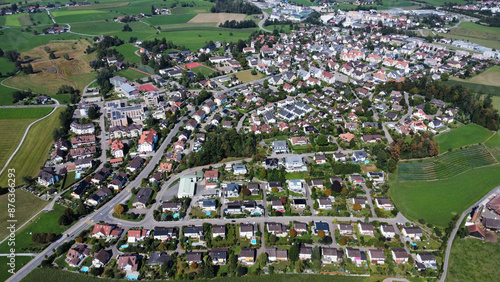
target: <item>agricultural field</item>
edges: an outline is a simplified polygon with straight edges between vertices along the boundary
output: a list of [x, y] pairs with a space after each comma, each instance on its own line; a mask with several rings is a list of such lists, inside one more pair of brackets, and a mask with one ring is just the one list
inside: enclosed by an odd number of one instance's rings
[[53, 108], [49, 107], [38, 108], [8, 108], [0, 110], [0, 170], [4, 166], [6, 162], [20, 142], [25, 131], [29, 124], [51, 112]]
[[[33, 242], [31, 238], [31, 233], [54, 233], [57, 235], [61, 234], [66, 228], [58, 224], [58, 219], [63, 213], [66, 208], [60, 205], [55, 204], [53, 210], [48, 212], [43, 212], [29, 224], [20, 230], [16, 234], [16, 253], [23, 253], [28, 252], [23, 248], [38, 247], [42, 247], [38, 244]], [[6, 241], [0, 245], [0, 253], [8, 253], [8, 248], [7, 241]]]
[[147, 75], [137, 71], [130, 69], [126, 69], [116, 73], [116, 75], [121, 76], [125, 78], [130, 81], [135, 81], [138, 79], [144, 78], [148, 76]]
[[252, 75], [251, 72], [251, 70], [248, 70], [246, 71], [239, 72], [235, 74], [238, 79], [241, 83], [245, 83], [260, 79], [261, 78], [265, 76], [259, 72], [258, 71], [256, 75]]
[[36, 13], [30, 14], [31, 18], [33, 23], [40, 24], [53, 24], [52, 20], [51, 20], [46, 12], [42, 12], [40, 13]]
[[208, 14], [198, 14], [187, 23], [202, 23], [211, 24], [215, 23], [215, 26], [217, 26], [221, 23], [223, 23], [227, 20], [231, 21], [233, 20], [238, 21], [242, 21], [244, 20], [246, 16], [245, 14], [225, 13], [212, 13]]
[[[7, 263], [9, 262], [9, 258], [7, 257], [0, 257], [0, 266], [1, 264], [0, 271], [0, 280], [2, 281], [6, 281], [11, 275], [7, 270]], [[16, 257], [16, 264], [15, 269], [16, 271], [20, 269], [30, 261], [34, 258], [33, 257], [27, 256], [20, 256]]]
[[461, 85], [465, 87], [472, 91], [472, 92], [482, 94], [489, 94], [495, 96], [500, 96], [500, 87], [498, 86], [489, 85], [473, 83], [468, 82], [468, 80], [465, 80], [454, 77], [450, 77], [449, 81], [442, 82], [448, 86]]
[[497, 163], [496, 159], [494, 158], [486, 147], [482, 145], [472, 147], [444, 154], [437, 157], [421, 161], [401, 162], [398, 166], [398, 181], [421, 181], [438, 180], [452, 177], [472, 169]]
[[[44, 163], [48, 155], [53, 142], [52, 135], [53, 130], [59, 126], [59, 115], [63, 110], [63, 108], [57, 108], [50, 116], [33, 125], [28, 133], [24, 143], [23, 144], [20, 149], [9, 164], [9, 168], [12, 168], [16, 170], [16, 185], [22, 184], [22, 177], [26, 175], [35, 176], [38, 174], [40, 168]], [[0, 174], [0, 187], [7, 187], [7, 173]]]
[[450, 33], [440, 35], [454, 39], [469, 41], [475, 43], [488, 47], [493, 48], [500, 49], [500, 28], [483, 26], [475, 23], [469, 22], [463, 22], [458, 27], [451, 29]]
[[[22, 57], [29, 56], [33, 60], [31, 63], [35, 73], [30, 75], [20, 74], [3, 82], [5, 85], [26, 90], [30, 89], [37, 93], [43, 94], [52, 95], [58, 90], [61, 85], [69, 85], [82, 91], [84, 87], [94, 79], [94, 75], [91, 73], [92, 69], [88, 63], [94, 58], [96, 54], [86, 55], [84, 52], [88, 43], [85, 39], [77, 41], [66, 41], [48, 44], [37, 47], [27, 52], [20, 53]], [[49, 54], [43, 49], [46, 47], [55, 52], [57, 59], [49, 60]], [[70, 56], [70, 61], [63, 58], [64, 53]]]
[[[457, 79], [457, 81], [461, 81], [469, 83], [484, 85], [489, 85], [493, 86], [500, 87], [500, 68], [499, 66], [495, 66], [469, 79], [464, 80], [462, 79]], [[480, 91], [475, 91], [478, 92]]]
[[472, 123], [465, 126], [462, 126], [458, 128], [442, 134], [437, 135], [435, 138], [439, 144], [440, 148], [440, 154], [449, 150], [449, 149], [453, 149], [468, 145], [476, 144], [484, 142], [486, 139], [492, 135], [492, 132], [481, 126]]
[[[48, 203], [29, 193], [19, 189], [16, 192], [16, 201], [20, 203], [29, 203], [29, 205], [18, 205], [16, 208], [16, 218], [19, 224], [26, 222]], [[7, 206], [8, 205], [7, 194], [0, 195], [0, 238], [3, 240], [9, 233], [7, 229], [6, 229], [8, 225], [7, 220], [8, 219]]]
[[[89, 22], [102, 21], [107, 20], [111, 20], [121, 15], [116, 12], [114, 13], [108, 11], [102, 10], [87, 10], [71, 11], [60, 10], [56, 11], [52, 11], [51, 14], [53, 15], [54, 19], [57, 23], [68, 23]], [[101, 24], [106, 24], [105, 22], [101, 22]]]
[[180, 15], [160, 15], [154, 16], [151, 18], [143, 19], [145, 20], [143, 21], [156, 26], [160, 25], [175, 24], [186, 23], [193, 19], [198, 14], [184, 14]]
[[195, 30], [191, 30], [185, 28], [173, 31], [163, 32], [154, 37], [160, 39], [164, 37], [168, 40], [170, 40], [175, 44], [182, 46], [184, 46], [192, 51], [196, 51], [207, 44], [205, 43], [211, 40], [216, 41], [236, 41], [240, 39], [246, 40], [255, 29], [245, 29], [235, 30], [215, 28], [205, 30], [199, 29]]
[[500, 242], [484, 242], [475, 238], [458, 239], [458, 238], [454, 240], [450, 254], [450, 259], [448, 271], [446, 279], [448, 281], [495, 281], [500, 274], [500, 268], [498, 268], [498, 262], [500, 259]]
[[[68, 33], [56, 35], [49, 35], [45, 36], [35, 35], [31, 32], [21, 32], [20, 29], [9, 28], [3, 30], [2, 40], [0, 40], [0, 47], [4, 50], [10, 50], [15, 49], [21, 52], [25, 52], [30, 50], [41, 45], [58, 42], [61, 40], [80, 39], [83, 37], [80, 35], [72, 34]], [[42, 32], [43, 27], [32, 28], [40, 33]]]
[[414, 221], [423, 218], [427, 222], [444, 228], [455, 214], [460, 214], [471, 205], [480, 199], [492, 189], [500, 184], [500, 165], [493, 165], [470, 170], [456, 176], [445, 179], [434, 181], [397, 181], [398, 177], [397, 172], [391, 175], [389, 179], [390, 189], [390, 194], [397, 208], [409, 219]]
[[21, 21], [19, 21], [19, 17], [20, 18], [26, 15], [24, 14], [17, 14], [13, 15], [9, 15], [5, 16], [6, 18], [5, 25], [8, 26], [14, 27], [18, 27], [22, 26]]

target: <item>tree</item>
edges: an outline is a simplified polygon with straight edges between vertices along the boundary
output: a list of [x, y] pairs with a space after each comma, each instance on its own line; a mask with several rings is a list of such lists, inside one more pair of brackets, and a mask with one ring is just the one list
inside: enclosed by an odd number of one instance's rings
[[278, 193], [279, 192], [279, 188], [277, 187], [272, 187], [271, 190], [272, 193]]
[[259, 256], [259, 262], [261, 266], [262, 267], [266, 266], [268, 257], [267, 254], [268, 253], [262, 252]]
[[127, 32], [131, 32], [132, 30], [132, 28], [127, 24], [125, 24], [122, 30], [122, 31]]
[[124, 211], [124, 207], [120, 204], [119, 204], [115, 206], [114, 209], [115, 214], [119, 217], [121, 217], [121, 216]]
[[325, 237], [325, 233], [324, 230], [320, 230], [317, 232], [319, 237], [322, 239]]
[[355, 203], [353, 206], [353, 210], [356, 211], [358, 211], [362, 209], [361, 205], [359, 203]]
[[242, 194], [245, 196], [249, 196], [251, 195], [251, 191], [246, 187], [243, 189], [242, 190]]
[[22, 180], [29, 186], [31, 186], [35, 184], [36, 183], [35, 178], [32, 177], [28, 175], [26, 175], [22, 177]]
[[199, 265], [195, 262], [192, 262], [190, 265], [190, 266], [192, 269], [196, 269], [198, 266]]
[[290, 238], [291, 237], [293, 238], [297, 236], [297, 231], [293, 228], [292, 227], [289, 231]]
[[236, 270], [238, 278], [239, 277], [246, 275], [248, 271], [248, 268], [244, 266], [240, 265], [239, 264]]
[[69, 60], [70, 58], [68, 54], [66, 52], [63, 56], [63, 57], [65, 60]]
[[296, 260], [295, 267], [295, 271], [298, 273], [302, 273], [304, 270], [305, 266], [303, 261], [302, 260], [298, 260], [297, 262]]
[[51, 51], [49, 54], [49, 58], [50, 60], [55, 59], [57, 58], [54, 52], [55, 51]]
[[325, 195], [328, 197], [332, 195], [332, 191], [330, 189], [326, 189], [325, 191]]
[[88, 110], [88, 117], [93, 120], [97, 119], [98, 117], [99, 119], [99, 111], [95, 108], [97, 107], [90, 107]]
[[293, 244], [290, 249], [289, 253], [289, 257], [290, 261], [294, 262], [298, 260], [299, 259], [299, 255], [300, 249], [298, 244]]
[[347, 240], [346, 237], [343, 236], [339, 238], [339, 245], [345, 245], [347, 244]]
[[285, 205], [287, 202], [287, 198], [283, 196], [281, 197], [280, 198], [280, 199], [283, 205]]
[[321, 135], [317, 138], [316, 143], [317, 144], [321, 146], [327, 146], [328, 144], [328, 138], [324, 135], [323, 134]]

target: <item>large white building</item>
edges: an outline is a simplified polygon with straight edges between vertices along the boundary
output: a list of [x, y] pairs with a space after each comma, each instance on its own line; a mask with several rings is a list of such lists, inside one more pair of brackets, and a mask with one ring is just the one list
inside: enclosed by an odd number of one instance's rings
[[196, 184], [196, 176], [194, 175], [188, 175], [184, 176], [181, 176], [179, 186], [178, 193], [178, 197], [181, 198], [186, 197], [190, 197], [194, 196]]

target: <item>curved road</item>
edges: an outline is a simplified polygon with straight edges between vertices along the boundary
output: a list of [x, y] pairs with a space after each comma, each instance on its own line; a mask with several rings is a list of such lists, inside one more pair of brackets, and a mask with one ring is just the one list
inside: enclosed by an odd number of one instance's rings
[[268, 18], [269, 16], [267, 12], [263, 11], [264, 18], [260, 21], [258, 25], [260, 29], [267, 32], [271, 33], [273, 32], [269, 30], [264, 28], [263, 26], [265, 22]]
[[455, 227], [452, 232], [449, 239], [448, 240], [443, 267], [443, 273], [439, 281], [442, 282], [446, 281], [447, 269], [448, 271], [449, 258], [452, 245], [459, 227], [466, 216], [471, 212], [472, 208], [478, 205], [483, 201], [500, 191], [500, 186], [497, 186], [482, 198], [478, 201], [472, 205], [465, 211], [462, 214], [458, 220]]
[[21, 147], [32, 125], [46, 118], [55, 112], [55, 110], [59, 107], [61, 107], [61, 105], [57, 104], [52, 110], [50, 113], [43, 117], [37, 120], [36, 120], [30, 124], [29, 125], [25, 131], [25, 132], [19, 144], [15, 150], [11, 155], [4, 166], [0, 172], [0, 176], [2, 174], [10, 162]]

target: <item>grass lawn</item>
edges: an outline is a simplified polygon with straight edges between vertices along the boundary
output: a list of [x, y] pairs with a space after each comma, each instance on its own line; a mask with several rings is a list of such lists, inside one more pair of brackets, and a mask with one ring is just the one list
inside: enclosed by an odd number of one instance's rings
[[[9, 262], [9, 258], [5, 257], [0, 257], [0, 266], [1, 264], [0, 271], [0, 280], [2, 281], [6, 281], [11, 275], [7, 270], [7, 263]], [[27, 256], [18, 256], [20, 257], [16, 257], [15, 262], [16, 266], [15, 267], [15, 271], [19, 270], [21, 268], [34, 258], [33, 257]]]
[[246, 40], [255, 29], [241, 29], [237, 30], [214, 28], [204, 30], [200, 27], [195, 27], [198, 28], [192, 31], [188, 25], [177, 30], [162, 32], [154, 37], [160, 39], [164, 37], [168, 40], [172, 40], [174, 44], [184, 46], [192, 51], [197, 50], [207, 44], [205, 42], [210, 40], [217, 41], [237, 42], [239, 39]]
[[130, 81], [135, 81], [138, 79], [147, 77], [147, 75], [137, 71], [130, 69], [126, 69], [116, 73], [116, 75], [121, 76], [125, 78]]
[[199, 73], [200, 73], [205, 76], [208, 76], [216, 72], [207, 67], [203, 66], [197, 66], [199, 67], [192, 68], [191, 71], [196, 74]]
[[456, 28], [454, 28], [445, 36], [453, 38], [451, 39], [469, 40], [470, 42], [477, 43], [484, 46], [497, 49], [500, 48], [500, 28], [483, 26], [475, 23], [469, 22], [463, 22]]
[[438, 141], [440, 148], [440, 153], [446, 152], [449, 149], [453, 149], [458, 148], [462, 146], [480, 143], [485, 141], [488, 137], [492, 135], [490, 131], [483, 127], [475, 124], [468, 124], [468, 125], [457, 128], [446, 133], [437, 135], [435, 140]]
[[18, 20], [21, 24], [23, 26], [29, 26], [33, 24], [32, 22], [29, 14], [24, 14], [24, 15], [18, 18]]
[[417, 220], [423, 218], [428, 222], [442, 227], [446, 226], [453, 216], [460, 213], [482, 197], [492, 189], [500, 184], [500, 165], [494, 165], [471, 170], [454, 177], [442, 180], [432, 181], [394, 181], [397, 177], [397, 173], [390, 176], [390, 193], [393, 200], [400, 211], [410, 220]]
[[252, 75], [251, 72], [251, 70], [248, 70], [246, 71], [239, 72], [235, 74], [238, 79], [241, 83], [245, 83], [253, 81], [262, 78], [264, 75], [258, 71], [256, 75]]
[[[16, 192], [16, 203], [30, 203], [28, 204], [20, 204], [16, 205], [16, 218], [19, 225], [25, 222], [35, 214], [48, 203], [36, 197], [29, 193], [19, 189]], [[0, 238], [4, 239], [9, 233], [7, 229], [8, 225], [7, 221], [8, 217], [7, 211], [8, 203], [7, 198], [7, 194], [0, 195]]]
[[[0, 106], [7, 105], [12, 105], [13, 101], [13, 99], [12, 94], [17, 90], [10, 88], [4, 86], [0, 84]], [[4, 80], [6, 79], [2, 78], [0, 79], [0, 83]]]
[[64, 182], [62, 186], [61, 191], [69, 187], [78, 181], [80, 179], [75, 179], [75, 175], [76, 175], [75, 171], [71, 171], [66, 174]]
[[500, 86], [500, 67], [498, 66], [494, 66], [479, 74], [471, 78], [466, 80], [467, 82], [479, 84], [491, 85], [496, 86]]
[[287, 172], [285, 176], [285, 177], [287, 180], [298, 179], [303, 179], [308, 175], [307, 171], [301, 172], [303, 171], [298, 171], [300, 172]]
[[500, 111], [500, 96], [493, 96], [492, 99], [493, 108], [497, 110], [498, 111]]
[[471, 238], [465, 239], [455, 239], [451, 250], [450, 257], [449, 267], [447, 275], [447, 281], [495, 281], [500, 274], [500, 268], [498, 268], [498, 262], [500, 259], [500, 242], [483, 242], [483, 241]]
[[7, 26], [11, 26], [18, 27], [22, 26], [20, 21], [18, 19], [26, 14], [15, 14], [13, 15], [8, 15], [4, 17], [6, 17], [6, 21], [5, 25]]
[[[15, 49], [20, 52], [24, 52], [32, 49], [38, 46], [46, 44], [50, 42], [55, 42], [59, 40], [75, 39], [84, 38], [83, 36], [69, 33], [67, 33], [56, 35], [49, 35], [45, 36], [35, 35], [31, 32], [21, 32], [20, 29], [8, 28], [10, 29], [3, 29], [2, 41], [0, 39], [0, 47], [4, 50], [10, 50]], [[32, 29], [36, 29], [41, 34], [43, 27], [37, 27]]]
[[4, 58], [0, 58], [0, 72], [4, 75], [8, 75], [6, 74], [15, 70], [15, 64]]
[[0, 111], [0, 119], [35, 119], [40, 118], [46, 115], [52, 111], [53, 107], [37, 107], [35, 108], [6, 108], [1, 110], [3, 111]]
[[128, 43], [126, 44], [124, 44], [114, 48], [119, 52], [125, 57], [125, 61], [132, 63], [141, 63], [141, 58], [134, 53], [135, 51], [139, 49], [132, 44]]
[[[39, 169], [44, 163], [47, 157], [53, 142], [52, 134], [53, 130], [59, 126], [59, 115], [63, 110], [63, 108], [58, 108], [48, 117], [32, 126], [23, 144], [18, 152], [12, 160], [8, 168], [14, 168], [16, 171], [16, 185], [22, 184], [22, 177], [26, 175], [36, 176], [39, 171]], [[7, 173], [4, 172], [0, 177], [0, 187], [7, 187]]]
[[[16, 234], [16, 252], [19, 253], [32, 252], [25, 250], [25, 248], [38, 247], [43, 247], [43, 245], [40, 245], [33, 242], [31, 238], [31, 234], [36, 233], [54, 233], [59, 236], [66, 228], [58, 224], [58, 219], [63, 213], [66, 208], [62, 206], [56, 204], [53, 211], [47, 212], [43, 212], [29, 224], [20, 230]], [[0, 245], [0, 253], [7, 253], [10, 247], [7, 245], [7, 241], [6, 241]]]

